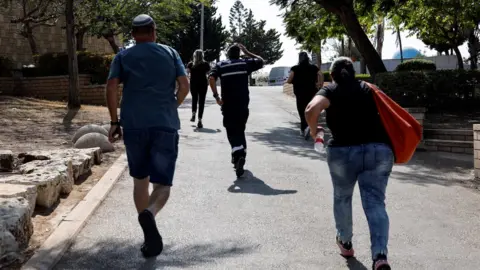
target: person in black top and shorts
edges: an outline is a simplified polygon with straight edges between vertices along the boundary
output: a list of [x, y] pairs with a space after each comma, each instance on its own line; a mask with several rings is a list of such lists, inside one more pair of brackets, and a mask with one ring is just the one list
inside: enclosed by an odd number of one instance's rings
[[301, 52], [299, 55], [299, 63], [291, 68], [290, 75], [287, 81], [287, 83], [293, 84], [294, 92], [296, 98], [297, 108], [300, 119], [300, 134], [307, 139], [309, 135], [308, 126], [305, 117], [305, 110], [308, 104], [315, 95], [319, 88], [323, 86], [323, 76], [318, 67], [310, 63], [310, 60], [306, 52]]
[[210, 66], [204, 59], [204, 55], [202, 50], [196, 50], [193, 55], [193, 61], [187, 64], [187, 70], [190, 75], [190, 90], [192, 97], [192, 114], [191, 123], [196, 121], [197, 103], [199, 107], [198, 112], [198, 121], [197, 128], [203, 128], [202, 118], [203, 116], [208, 85], [207, 75], [210, 70]]
[[306, 110], [306, 118], [310, 128], [312, 136], [316, 136], [318, 119], [322, 111], [326, 110], [326, 120], [332, 136], [327, 148], [327, 160], [333, 185], [334, 199], [334, 215], [337, 232], [336, 241], [342, 255], [346, 257], [354, 256], [352, 241], [353, 234], [352, 205], [352, 197], [355, 185], [358, 181], [362, 204], [369, 225], [371, 244], [371, 251], [374, 270], [391, 270], [387, 260], [389, 231], [389, 219], [385, 205], [385, 193], [394, 162], [394, 156], [389, 137], [380, 118], [376, 104], [371, 90], [365, 82], [356, 80], [353, 63], [349, 58], [341, 57], [333, 62], [331, 68], [332, 84], [323, 87], [309, 104]]

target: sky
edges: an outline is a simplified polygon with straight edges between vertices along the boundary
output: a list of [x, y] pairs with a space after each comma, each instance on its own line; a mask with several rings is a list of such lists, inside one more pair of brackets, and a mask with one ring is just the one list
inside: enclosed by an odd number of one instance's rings
[[[297, 45], [295, 41], [287, 37], [284, 33], [285, 28], [281, 17], [280, 16], [281, 12], [278, 6], [269, 4], [270, 0], [241, 0], [246, 9], [251, 9], [254, 15], [257, 20], [266, 20], [266, 28], [269, 29], [274, 28], [280, 33], [282, 33], [281, 40], [283, 44], [282, 48], [284, 51], [283, 57], [271, 66], [266, 66], [262, 71], [267, 72], [274, 66], [294, 66], [298, 60], [299, 45]], [[405, 32], [401, 34], [402, 40], [403, 48], [413, 47], [422, 52], [427, 56], [435, 56], [436, 52], [427, 48], [423, 42], [414, 37], [409, 37], [409, 33]], [[390, 29], [385, 31], [384, 45], [382, 55], [384, 59], [391, 59], [398, 49], [395, 43], [396, 37]], [[217, 0], [218, 13], [222, 16], [223, 23], [229, 30], [229, 16], [230, 10], [236, 0]], [[460, 49], [464, 58], [469, 55], [466, 45], [463, 45]], [[332, 53], [322, 51], [323, 61], [324, 62], [331, 57]], [[262, 53], [260, 52], [252, 52], [255, 53]]]

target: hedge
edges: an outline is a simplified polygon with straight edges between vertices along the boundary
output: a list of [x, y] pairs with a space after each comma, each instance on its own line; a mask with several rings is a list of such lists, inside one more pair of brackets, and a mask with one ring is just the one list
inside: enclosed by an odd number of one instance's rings
[[[366, 81], [371, 82], [371, 78], [370, 74], [356, 74], [356, 77], [357, 79]], [[332, 82], [332, 77], [331, 79], [330, 72], [328, 71], [323, 71], [324, 79], [325, 82]]]
[[7, 77], [11, 76], [11, 72], [13, 67], [13, 63], [11, 59], [7, 57], [0, 56], [0, 77]]
[[397, 72], [404, 71], [436, 71], [436, 66], [434, 62], [429, 60], [421, 59], [413, 59], [405, 61], [397, 66], [395, 71], [399, 71]]
[[376, 76], [376, 84], [394, 100], [404, 107], [426, 107], [431, 111], [435, 111], [439, 110], [444, 111], [466, 111], [480, 108], [480, 71], [476, 70], [467, 71], [463, 70], [442, 70], [440, 71], [419, 71], [399, 72], [381, 73]]
[[[92, 83], [97, 84], [104, 84], [108, 76], [110, 65], [114, 55], [104, 55], [81, 51], [83, 52], [77, 52], [79, 73], [84, 74], [88, 74], [92, 76]], [[51, 76], [68, 75], [68, 55], [65, 53], [47, 53], [36, 57], [37, 65], [34, 72], [27, 72], [24, 69], [24, 76]]]

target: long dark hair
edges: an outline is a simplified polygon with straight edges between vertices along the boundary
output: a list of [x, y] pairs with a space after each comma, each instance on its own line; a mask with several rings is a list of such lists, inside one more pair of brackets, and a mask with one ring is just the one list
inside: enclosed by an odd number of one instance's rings
[[300, 52], [299, 55], [299, 60], [298, 64], [301, 65], [310, 64], [310, 59], [307, 53], [305, 52]]
[[340, 57], [336, 59], [335, 59], [331, 66], [330, 70], [334, 81], [338, 84], [341, 85], [350, 84], [354, 82], [355, 82], [355, 71], [352, 60], [350, 58], [346, 57]]

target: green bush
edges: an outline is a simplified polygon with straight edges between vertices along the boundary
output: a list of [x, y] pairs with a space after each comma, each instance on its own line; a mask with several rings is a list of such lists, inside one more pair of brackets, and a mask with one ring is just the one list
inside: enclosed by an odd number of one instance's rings
[[413, 60], [408, 60], [402, 63], [397, 66], [395, 71], [399, 71], [397, 72], [404, 71], [436, 71], [436, 67], [435, 63], [429, 60], [421, 59], [411, 59]]
[[475, 89], [480, 86], [480, 71], [476, 70], [469, 71], [461, 70], [442, 70], [440, 71], [420, 71], [398, 72], [383, 73], [376, 76], [376, 84], [395, 101], [404, 107], [425, 107], [432, 111], [463, 111], [475, 109], [480, 107], [480, 97], [475, 95]]
[[11, 72], [13, 68], [13, 62], [7, 57], [0, 56], [0, 77], [9, 77], [11, 76]]
[[[108, 76], [110, 65], [114, 55], [107, 55], [97, 54], [85, 51], [77, 52], [79, 73], [82, 74], [88, 74], [92, 76], [92, 83], [97, 84], [104, 84]], [[65, 53], [47, 53], [36, 57], [38, 72], [40, 76], [51, 76], [68, 75], [68, 55]]]
[[[356, 74], [356, 78], [359, 80], [363, 80], [366, 81], [371, 82], [371, 78], [370, 74]], [[323, 71], [324, 79], [325, 82], [332, 82], [332, 77], [331, 79], [330, 72], [328, 71]]]

